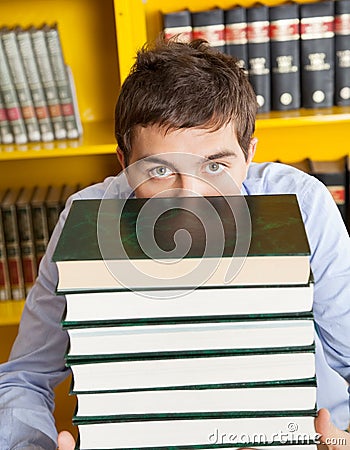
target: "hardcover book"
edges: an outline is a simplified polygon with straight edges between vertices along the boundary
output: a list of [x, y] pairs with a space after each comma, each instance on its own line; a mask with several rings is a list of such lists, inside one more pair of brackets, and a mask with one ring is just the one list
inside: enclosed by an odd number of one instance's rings
[[248, 59], [247, 36], [247, 29], [246, 8], [241, 6], [238, 6], [224, 11], [225, 33], [225, 52], [228, 54], [237, 58], [240, 66], [247, 71], [248, 67]]
[[334, 97], [334, 1], [325, 0], [314, 3], [306, 3], [300, 4], [301, 27], [300, 31], [301, 39], [301, 76], [302, 98], [302, 106], [306, 108], [312, 108], [329, 107], [333, 105]]
[[278, 317], [292, 315], [305, 315], [311, 311], [313, 299], [313, 284], [310, 280], [309, 285], [287, 286], [276, 286], [234, 287], [200, 288], [193, 290], [150, 290], [136, 291], [122, 290], [114, 292], [100, 292], [66, 293], [66, 310], [63, 322], [64, 327], [75, 327], [87, 325], [93, 326], [99, 324], [115, 324], [170, 323], [174, 321], [185, 323], [191, 321], [225, 320], [225, 318], [238, 319], [246, 316], [251, 318], [265, 316]]
[[40, 141], [41, 138], [39, 125], [30, 91], [21, 56], [19, 51], [15, 30], [2, 29], [1, 36], [5, 53], [7, 57], [8, 63], [21, 109], [27, 132], [28, 140], [33, 142]]
[[192, 41], [192, 31], [191, 12], [187, 9], [185, 10], [169, 13], [162, 13], [163, 25], [163, 29], [166, 39], [176, 36], [182, 41]]
[[18, 27], [16, 30], [16, 35], [19, 49], [23, 63], [24, 69], [30, 90], [35, 110], [39, 125], [41, 136], [41, 140], [44, 142], [54, 141], [54, 134], [47, 102], [35, 58], [32, 45], [30, 34], [28, 30], [24, 30]]
[[[296, 195], [268, 195], [240, 196], [225, 197], [197, 197], [138, 199], [78, 200], [73, 202], [53, 256], [59, 271], [58, 291], [64, 292], [95, 289], [100, 290], [120, 288], [163, 288], [229, 285], [307, 285], [310, 276], [309, 257], [310, 251]], [[177, 246], [174, 236], [179, 231], [183, 235]], [[156, 210], [164, 212], [157, 219], [154, 215]]]
[[223, 52], [225, 51], [225, 34], [224, 15], [224, 11], [220, 8], [214, 8], [209, 10], [196, 12], [191, 12], [192, 20], [192, 31], [193, 39], [204, 39], [208, 41], [211, 47], [212, 47], [218, 51]]
[[33, 228], [35, 247], [37, 266], [39, 267], [40, 262], [45, 253], [49, 238], [48, 227], [45, 202], [48, 188], [44, 186], [35, 186], [31, 201], [32, 218], [33, 222]]
[[247, 9], [247, 17], [248, 57], [248, 67], [249, 79], [253, 87], [257, 97], [257, 101], [259, 108], [259, 112], [269, 112], [271, 109], [271, 84], [270, 67], [271, 63], [270, 58], [270, 44], [269, 21], [269, 6], [258, 3]]
[[271, 76], [272, 88], [271, 97], [273, 110], [288, 110], [300, 108], [300, 63], [299, 40], [299, 6], [295, 3], [291, 3], [270, 7], [270, 30], [271, 68]]
[[335, 1], [335, 105], [350, 105], [350, 0]]

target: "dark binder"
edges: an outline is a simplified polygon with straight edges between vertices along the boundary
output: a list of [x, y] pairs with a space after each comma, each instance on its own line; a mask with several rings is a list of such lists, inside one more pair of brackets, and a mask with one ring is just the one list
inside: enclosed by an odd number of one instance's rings
[[249, 79], [257, 96], [257, 102], [259, 106], [259, 112], [267, 112], [271, 110], [270, 63], [270, 49], [269, 26], [269, 8], [261, 4], [256, 4], [247, 10], [247, 16], [248, 56], [248, 67]]
[[212, 47], [218, 51], [225, 52], [224, 17], [224, 13], [223, 9], [219, 8], [215, 8], [213, 9], [204, 11], [196, 12], [191, 12], [192, 18], [192, 30], [194, 39], [204, 39], [208, 41], [211, 47]]
[[237, 58], [239, 62], [240, 67], [247, 69], [248, 65], [247, 33], [246, 8], [239, 6], [235, 7], [224, 11], [225, 31], [226, 53]]
[[270, 7], [270, 39], [271, 61], [271, 79], [272, 85], [271, 92], [272, 110], [288, 110], [300, 108], [300, 63], [299, 40], [299, 8], [297, 3], [288, 3], [281, 5]]
[[306, 108], [314, 108], [329, 107], [333, 105], [334, 89], [334, 2], [327, 0], [322, 2], [300, 4], [300, 10], [301, 22], [300, 26], [301, 42], [301, 73], [302, 95], [302, 106]]
[[179, 12], [165, 13], [162, 14], [163, 24], [163, 29], [166, 39], [169, 39], [174, 36], [178, 36], [179, 39], [185, 41], [189, 41], [192, 39], [192, 35], [191, 14], [189, 10], [177, 11]]
[[335, 3], [335, 105], [350, 105], [350, 0], [337, 0]]

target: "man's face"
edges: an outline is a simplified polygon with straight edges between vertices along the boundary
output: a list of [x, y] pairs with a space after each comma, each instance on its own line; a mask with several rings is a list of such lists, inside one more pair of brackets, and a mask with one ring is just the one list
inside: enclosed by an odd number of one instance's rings
[[[250, 163], [254, 155], [256, 144], [256, 139], [251, 140], [247, 161], [238, 143], [233, 124], [231, 123], [214, 132], [207, 129], [194, 128], [175, 130], [167, 133], [157, 126], [139, 127], [135, 130], [127, 172], [128, 180], [137, 197], [170, 196], [191, 196], [195, 195], [206, 196], [239, 194]], [[125, 168], [123, 156], [119, 153], [120, 164]]]

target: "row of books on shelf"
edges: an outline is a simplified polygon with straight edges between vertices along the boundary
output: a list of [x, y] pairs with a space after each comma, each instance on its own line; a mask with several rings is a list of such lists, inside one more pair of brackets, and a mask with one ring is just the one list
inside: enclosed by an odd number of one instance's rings
[[17, 300], [24, 299], [35, 281], [37, 274], [37, 269], [41, 259], [44, 254], [50, 237], [68, 197], [79, 189], [79, 185], [68, 185], [58, 186], [52, 185], [48, 186], [23, 187], [19, 189], [9, 188], [4, 191], [0, 191], [0, 301], [12, 299]]
[[350, 0], [326, 0], [310, 3], [299, 3], [288, 2], [273, 6], [269, 6], [258, 3], [250, 7], [237, 6], [226, 10], [219, 8], [196, 12], [185, 10], [162, 14], [165, 37], [177, 35], [182, 39], [206, 39], [213, 48], [237, 57], [241, 66], [247, 70], [249, 79], [256, 93], [260, 112], [267, 112], [271, 110], [290, 110], [302, 107], [309, 108], [329, 107], [333, 105], [350, 105]]
[[14, 28], [0, 27], [0, 144], [24, 144], [28, 142], [49, 142], [59, 139], [75, 139], [82, 135], [82, 127], [79, 114], [73, 77], [71, 70], [65, 63], [57, 24], [50, 26], [46, 24], [39, 28], [31, 27], [24, 29], [18, 26]]
[[[57, 293], [66, 295], [66, 309], [61, 324], [70, 337], [65, 362], [73, 371], [71, 393], [77, 395], [77, 407], [72, 420], [79, 428], [79, 449], [187, 449], [257, 447], [316, 450], [314, 419], [316, 412], [316, 386], [314, 353], [313, 284], [309, 263], [309, 248], [298, 204], [295, 195], [228, 197], [191, 198], [114, 200], [78, 200], [73, 203], [53, 256], [58, 266], [59, 278]], [[231, 260], [236, 240], [234, 217], [241, 212], [244, 201], [248, 206], [251, 222], [251, 244], [245, 261], [237, 277], [228, 280], [218, 266], [212, 267], [212, 259]], [[169, 239], [180, 228], [188, 231], [193, 244], [188, 254], [182, 255], [180, 245], [172, 253], [171, 269], [162, 250], [168, 248]], [[206, 240], [218, 242], [217, 217], [211, 213], [214, 207], [224, 228], [224, 252], [219, 244], [206, 252]], [[199, 259], [202, 265], [202, 283], [194, 275]], [[119, 234], [125, 253], [114, 245], [115, 233]], [[198, 209], [207, 213], [205, 224], [198, 223]], [[99, 249], [100, 245], [109, 251], [107, 265]], [[165, 212], [154, 225], [153, 210]], [[151, 229], [156, 237], [155, 244], [148, 238]]]

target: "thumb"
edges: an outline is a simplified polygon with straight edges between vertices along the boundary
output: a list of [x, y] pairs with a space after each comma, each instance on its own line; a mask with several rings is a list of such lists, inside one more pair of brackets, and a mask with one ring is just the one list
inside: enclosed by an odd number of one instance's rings
[[349, 433], [343, 431], [337, 428], [331, 421], [330, 414], [328, 410], [324, 408], [319, 410], [318, 415], [315, 419], [315, 431], [319, 434], [321, 438], [321, 442], [327, 445], [330, 450], [343, 450], [350, 449], [350, 437]]
[[58, 446], [59, 450], [74, 450], [75, 448], [75, 441], [72, 435], [67, 431], [63, 431], [59, 433], [58, 438]]

